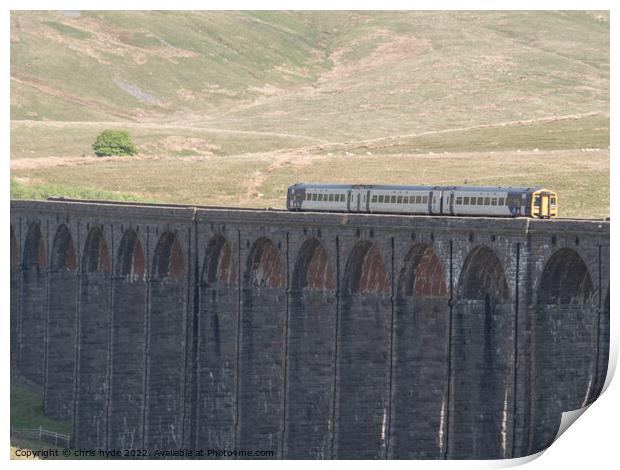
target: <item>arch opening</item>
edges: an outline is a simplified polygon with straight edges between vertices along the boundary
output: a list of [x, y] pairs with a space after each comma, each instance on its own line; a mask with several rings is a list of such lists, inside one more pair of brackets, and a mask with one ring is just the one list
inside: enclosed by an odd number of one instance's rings
[[246, 266], [246, 271], [245, 282], [246, 286], [257, 288], [263, 287], [272, 288], [283, 288], [285, 283], [284, 269], [281, 257], [278, 250], [271, 241], [265, 238], [261, 238], [255, 242], [250, 253]]
[[111, 364], [109, 412], [110, 430], [108, 438], [110, 447], [115, 448], [133, 449], [143, 447], [144, 385], [144, 359], [146, 347], [145, 334], [147, 295], [145, 256], [137, 232], [129, 228], [123, 234], [117, 253], [115, 270], [117, 276], [112, 284], [113, 292], [113, 300], [112, 309], [113, 313], [111, 350], [110, 355]]
[[488, 300], [489, 297], [499, 301], [506, 300], [510, 297], [510, 294], [503, 267], [499, 259], [493, 250], [485, 246], [481, 246], [474, 249], [468, 256], [464, 264], [459, 281], [459, 290], [461, 299], [480, 300]]
[[337, 458], [385, 458], [386, 446], [386, 428], [388, 407], [389, 345], [391, 319], [390, 278], [387, 274], [379, 246], [368, 241], [360, 241], [354, 245], [347, 261], [344, 275], [342, 309], [338, 331], [338, 376], [339, 395], [336, 437]]
[[102, 232], [98, 227], [89, 232], [84, 248], [82, 267], [84, 273], [96, 273], [94, 272], [106, 273], [110, 273], [110, 259], [108, 249]]
[[45, 385], [44, 404], [46, 414], [59, 419], [70, 419], [73, 415], [73, 408], [75, 365], [77, 299], [76, 256], [73, 239], [67, 227], [63, 224], [56, 231], [52, 246], [49, 277], [49, 291], [48, 298], [49, 304], [47, 342], [47, 365]]
[[19, 308], [19, 275], [18, 271], [19, 257], [17, 242], [12, 224], [10, 227], [10, 364], [12, 368], [17, 366], [17, 346], [19, 341], [18, 336]]
[[418, 297], [426, 296], [437, 297], [446, 296], [448, 293], [444, 276], [444, 270], [432, 246], [426, 245], [418, 245], [411, 249], [405, 259], [405, 263], [400, 275], [398, 285], [398, 293], [399, 297], [409, 297], [413, 296]]
[[153, 275], [155, 279], [162, 279], [169, 278], [179, 280], [185, 275], [185, 264], [182, 250], [177, 237], [172, 232], [166, 232], [159, 239], [155, 252], [153, 264]]
[[433, 246], [420, 244], [412, 247], [406, 256], [399, 275], [395, 300], [393, 378], [392, 382], [393, 398], [390, 425], [390, 458], [405, 459], [441, 459], [445, 451], [447, 426], [446, 420], [448, 360], [449, 322], [450, 313], [448, 293], [442, 264]]
[[31, 223], [28, 229], [23, 247], [21, 281], [22, 287], [21, 300], [21, 314], [18, 322], [18, 365], [24, 376], [39, 385], [44, 385], [44, 368], [40, 365], [45, 353], [45, 322], [47, 262], [44, 240], [38, 223]]
[[538, 285], [536, 309], [534, 396], [534, 418], [531, 433], [531, 451], [536, 452], [547, 447], [552, 443], [560, 424], [562, 412], [585, 406], [596, 392], [597, 363], [600, 359], [600, 327], [596, 291], [586, 264], [577, 252], [569, 248], [562, 248], [553, 253], [545, 265]]
[[51, 257], [51, 270], [55, 272], [62, 270], [74, 271], [77, 267], [75, 250], [73, 240], [69, 231], [65, 225], [61, 225], [57, 230], [54, 239]]
[[564, 248], [554, 253], [545, 266], [539, 289], [540, 296], [539, 301], [544, 304], [567, 305], [593, 303], [595, 290], [587, 267], [578, 253], [571, 249]]
[[79, 437], [79, 447], [87, 449], [104, 448], [106, 444], [108, 420], [107, 410], [109, 387], [108, 373], [109, 367], [108, 353], [110, 332], [110, 281], [111, 263], [108, 247], [101, 228], [96, 227], [90, 229], [84, 245], [84, 251], [82, 257], [82, 268], [83, 274], [80, 279], [80, 302], [78, 343], [90, 346], [86, 349], [78, 346], [80, 353], [77, 365], [78, 396], [85, 394], [92, 396], [92, 400], [79, 400], [76, 408], [75, 425], [76, 433]]
[[10, 263], [11, 269], [16, 269], [19, 262], [19, 256], [18, 251], [17, 242], [14, 230], [11, 224], [10, 231]]
[[292, 280], [288, 342], [286, 415], [288, 419], [284, 444], [285, 458], [296, 458], [319, 459], [331, 458], [331, 412], [333, 397], [334, 366], [333, 362], [336, 324], [336, 304], [334, 275], [327, 251], [317, 238], [311, 238], [303, 243], [297, 255]]
[[451, 458], [508, 458], [511, 452], [512, 407], [514, 366], [514, 309], [503, 265], [494, 251], [487, 246], [478, 246], [471, 250], [464, 262], [458, 284], [458, 298], [455, 306], [453, 348], [453, 374], [448, 449]]
[[137, 233], [133, 230], [127, 230], [123, 235], [118, 251], [118, 258], [117, 275], [127, 278], [129, 280], [143, 280], [145, 273], [145, 259], [144, 252]]
[[33, 266], [40, 268], [44, 268], [47, 266], [45, 250], [43, 239], [39, 224], [31, 224], [29, 227], [24, 245], [23, 256], [23, 268], [27, 269]]
[[367, 241], [363, 241], [356, 244], [353, 249], [347, 263], [344, 283], [345, 293], [350, 294], [354, 294], [358, 293], [363, 294], [385, 294], [390, 292], [390, 280], [385, 268], [379, 247], [377, 245]]
[[183, 432], [170, 433], [170, 429], [183, 429], [183, 419], [185, 384], [186, 336], [188, 287], [186, 276], [186, 265], [178, 236], [171, 232], [165, 232], [160, 236], [154, 253], [152, 270], [153, 278], [151, 282], [148, 321], [148, 340], [149, 348], [146, 417], [147, 422], [145, 427], [148, 431], [144, 437], [145, 447], [149, 449], [176, 448], [182, 446]]
[[209, 442], [218, 448], [233, 448], [235, 444], [235, 432], [237, 388], [238, 294], [236, 260], [230, 245], [224, 236], [216, 234], [208, 242], [202, 270], [200, 289], [200, 307], [198, 353], [198, 395], [196, 431], [197, 446], [202, 442]]
[[230, 245], [224, 237], [220, 235], [216, 235], [208, 243], [203, 270], [203, 283], [223, 285], [233, 285], [236, 281], [236, 274], [232, 252]]
[[271, 240], [264, 237], [254, 242], [247, 259], [242, 298], [240, 344], [240, 364], [239, 411], [241, 423], [238, 438], [243, 448], [279, 448], [281, 441], [282, 400], [284, 391], [284, 366], [283, 353], [285, 349], [286, 293], [285, 289], [286, 281], [284, 267], [279, 251]]
[[294, 273], [292, 282], [293, 290], [298, 291], [307, 288], [317, 290], [333, 290], [335, 286], [334, 278], [332, 269], [327, 252], [324, 247], [316, 238], [305, 241], [300, 250], [297, 261], [295, 265]]

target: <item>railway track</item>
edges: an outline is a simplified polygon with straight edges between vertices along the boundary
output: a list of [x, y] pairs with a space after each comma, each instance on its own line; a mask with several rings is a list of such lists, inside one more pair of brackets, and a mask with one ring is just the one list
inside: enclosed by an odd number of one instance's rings
[[[55, 197], [50, 197], [46, 199], [51, 201], [77, 203], [98, 204], [129, 206], [140, 206], [170, 208], [189, 208], [204, 209], [227, 210], [237, 210], [257, 212], [291, 212], [285, 209], [269, 208], [250, 208], [234, 206], [217, 206], [189, 204], [167, 203], [151, 203], [124, 201], [92, 200], [75, 199], [71, 198]], [[579, 218], [573, 217], [569, 218], [557, 217], [547, 221], [551, 223], [556, 222], [563, 222], [572, 221], [579, 222], [609, 222], [611, 218]], [[387, 214], [390, 215], [405, 215], [403, 214]]]

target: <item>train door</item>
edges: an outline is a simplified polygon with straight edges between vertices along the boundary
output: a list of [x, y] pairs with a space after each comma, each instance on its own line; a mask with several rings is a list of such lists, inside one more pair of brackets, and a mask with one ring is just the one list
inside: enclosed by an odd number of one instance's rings
[[352, 212], [359, 212], [361, 207], [362, 199], [362, 195], [360, 190], [358, 189], [354, 189], [350, 191], [350, 199], [351, 197], [349, 211]]
[[441, 214], [442, 207], [443, 203], [443, 191], [431, 191], [430, 196], [430, 214]]
[[350, 212], [352, 211], [352, 190], [348, 190], [347, 193], [347, 211]]
[[449, 191], [444, 193], [444, 200], [442, 210], [442, 214], [445, 214], [454, 215], [454, 200], [455, 196], [453, 191]]
[[541, 192], [540, 197], [540, 217], [543, 218], [549, 218], [550, 214], [550, 193], [546, 192]]

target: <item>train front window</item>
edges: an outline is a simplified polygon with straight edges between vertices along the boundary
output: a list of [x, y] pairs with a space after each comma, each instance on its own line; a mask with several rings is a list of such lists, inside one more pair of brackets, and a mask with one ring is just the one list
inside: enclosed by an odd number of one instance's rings
[[540, 196], [536, 196], [534, 200], [534, 205], [536, 206], [540, 206], [541, 204], [541, 198]]

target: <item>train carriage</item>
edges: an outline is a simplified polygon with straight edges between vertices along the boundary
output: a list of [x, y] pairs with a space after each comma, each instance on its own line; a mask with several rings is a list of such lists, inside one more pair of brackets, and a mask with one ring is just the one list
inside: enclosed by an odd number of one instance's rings
[[287, 195], [287, 209], [294, 211], [310, 211], [411, 214], [416, 215], [446, 215], [465, 216], [524, 217], [547, 218], [556, 217], [558, 209], [557, 193], [540, 187], [520, 188], [453, 186], [411, 186], [377, 185], [311, 184], [299, 183], [289, 187]]

